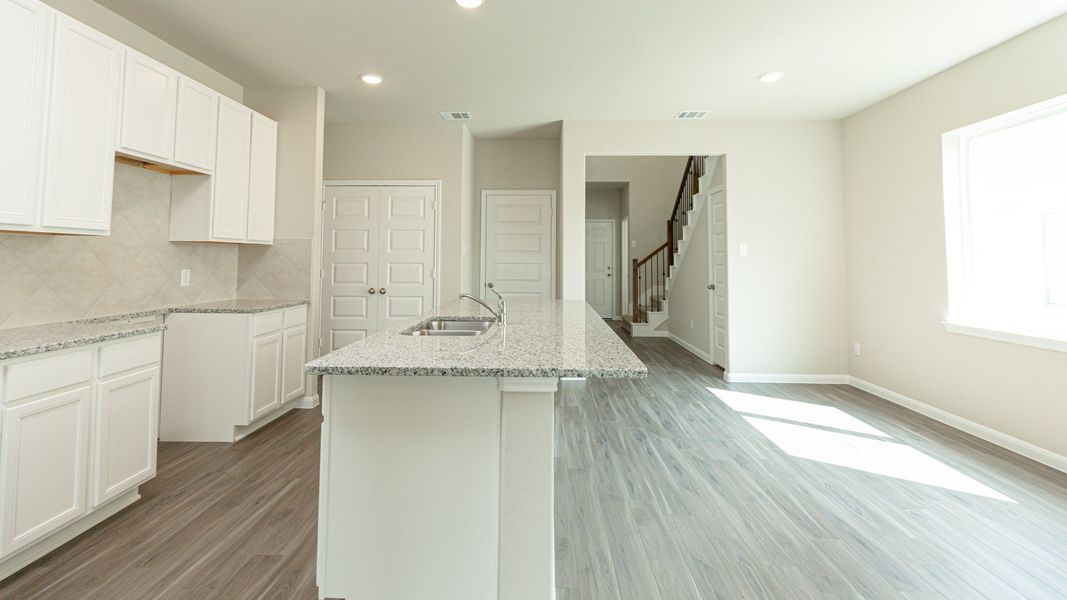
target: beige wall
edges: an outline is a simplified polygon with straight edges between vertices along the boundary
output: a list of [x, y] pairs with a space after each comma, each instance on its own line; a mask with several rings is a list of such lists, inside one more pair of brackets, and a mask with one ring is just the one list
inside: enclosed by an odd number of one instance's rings
[[78, 20], [106, 34], [144, 54], [196, 80], [237, 101], [241, 101], [243, 94], [242, 85], [226, 77], [128, 20], [91, 0], [44, 0], [45, 3]]
[[463, 194], [464, 125], [457, 123], [442, 123], [433, 125], [398, 123], [371, 123], [327, 124], [325, 136], [324, 180], [441, 180], [442, 188], [440, 258], [441, 270], [440, 288], [442, 301], [458, 296], [461, 287], [462, 257], [461, 253], [463, 204], [471, 200]]
[[711, 211], [709, 206], [704, 207], [692, 231], [693, 236], [687, 246], [685, 256], [672, 281], [669, 300], [667, 328], [671, 334], [705, 353], [706, 358], [711, 356], [710, 326], [711, 311], [710, 306], [711, 292], [706, 288], [709, 281], [709, 246], [710, 232], [708, 217]]
[[471, 266], [472, 288], [477, 287], [480, 276], [481, 232], [481, 191], [486, 190], [559, 190], [560, 152], [559, 139], [490, 139], [486, 140], [473, 140], [473, 177], [471, 227], [471, 234], [468, 239], [471, 245], [471, 254], [468, 261]]
[[[111, 231], [110, 236], [73, 236], [0, 234], [0, 328], [6, 328], [133, 312], [170, 306], [234, 298], [237, 285], [238, 247], [230, 244], [173, 243], [169, 241], [171, 176], [125, 165], [116, 164]], [[181, 269], [191, 269], [190, 286], [179, 286]]]
[[1067, 54], [1067, 20], [1065, 16], [1031, 31], [846, 119], [843, 127], [850, 337], [862, 345], [862, 356], [849, 356], [849, 372], [854, 376], [1062, 455], [1067, 455], [1067, 394], [1067, 354], [945, 332], [941, 323], [947, 314], [947, 294], [940, 135], [950, 130], [1067, 93], [1067, 72], [1062, 63]]
[[[563, 298], [584, 298], [584, 239], [586, 157], [593, 155], [726, 155], [726, 184], [730, 190], [728, 202], [730, 327], [730, 368], [736, 373], [809, 374], [846, 374], [847, 354], [844, 247], [841, 184], [841, 142], [839, 121], [719, 122], [650, 122], [564, 121], [562, 136], [561, 256], [568, 257], [561, 265]], [[749, 256], [739, 258], [738, 243], [748, 243]]]
[[630, 239], [637, 242], [637, 246], [630, 249], [634, 258], [643, 258], [655, 248], [667, 241], [666, 223], [672, 211], [689, 156], [591, 156], [586, 159], [586, 182], [629, 182], [628, 213], [631, 217]]
[[625, 279], [622, 275], [620, 236], [621, 236], [621, 220], [623, 216], [622, 189], [586, 189], [586, 219], [610, 219], [614, 221], [614, 260], [612, 268], [612, 276], [614, 287], [614, 295], [612, 316], [621, 316], [622, 284]]
[[478, 230], [479, 192], [475, 189], [474, 176], [475, 171], [474, 164], [475, 141], [468, 127], [464, 127], [462, 143], [462, 191], [461, 262], [460, 291], [464, 293], [475, 293], [479, 284], [478, 279], [479, 258], [477, 252], [479, 235]]

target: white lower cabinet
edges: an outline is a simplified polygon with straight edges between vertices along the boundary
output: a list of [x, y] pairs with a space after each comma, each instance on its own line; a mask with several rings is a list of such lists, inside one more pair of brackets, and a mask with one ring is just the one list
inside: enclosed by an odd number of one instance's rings
[[166, 349], [164, 353], [160, 424], [160, 439], [164, 441], [232, 442], [240, 439], [292, 408], [305, 395], [306, 329], [306, 304], [287, 308], [253, 314], [241, 313], [171, 313], [167, 318]]
[[2, 477], [3, 489], [3, 529], [0, 538], [0, 551], [5, 557], [74, 520], [86, 513], [86, 497], [91, 387], [85, 386], [3, 409]]
[[154, 476], [156, 472], [156, 454], [158, 430], [159, 366], [154, 366], [145, 370], [112, 378], [97, 384], [94, 416], [96, 425], [93, 464], [93, 507], [99, 506]]
[[147, 335], [0, 362], [0, 472], [0, 580], [137, 499], [136, 487], [155, 474], [160, 371], [161, 333]]
[[251, 400], [250, 419], [254, 420], [272, 411], [280, 406], [281, 399], [279, 390], [282, 352], [282, 337], [280, 331], [255, 338], [252, 344]]

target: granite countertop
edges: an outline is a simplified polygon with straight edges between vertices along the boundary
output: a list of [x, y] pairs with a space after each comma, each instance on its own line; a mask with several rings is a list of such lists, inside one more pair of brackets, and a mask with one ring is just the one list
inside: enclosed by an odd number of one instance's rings
[[444, 317], [466, 319], [491, 315], [472, 300], [456, 300], [416, 319], [384, 330], [308, 363], [307, 371], [314, 374], [391, 375], [411, 376], [436, 375], [454, 376], [638, 378], [647, 376], [647, 368], [594, 310], [582, 300], [512, 301], [508, 302], [508, 324], [506, 334], [496, 324], [485, 335], [466, 337], [430, 336], [408, 336], [401, 333], [434, 318]]
[[159, 314], [126, 319], [65, 322], [0, 330], [0, 360], [59, 350], [163, 331], [166, 327]]
[[115, 315], [89, 318], [75, 321], [52, 323], [0, 330], [0, 360], [47, 352], [151, 333], [165, 330], [164, 317], [170, 313], [220, 313], [251, 314], [276, 310], [306, 304], [308, 300], [230, 300], [162, 308]]
[[230, 300], [204, 303], [173, 307], [165, 310], [170, 313], [224, 313], [247, 314], [266, 312], [306, 304], [307, 300], [286, 299], [272, 300], [263, 299], [261, 300]]

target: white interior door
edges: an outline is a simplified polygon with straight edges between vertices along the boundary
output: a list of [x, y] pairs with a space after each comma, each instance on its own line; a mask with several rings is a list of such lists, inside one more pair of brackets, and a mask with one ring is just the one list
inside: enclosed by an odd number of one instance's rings
[[433, 185], [390, 186], [330, 185], [326, 187], [323, 220], [321, 342], [322, 350], [331, 351], [362, 339], [384, 327], [419, 316], [434, 306], [436, 242], [436, 189]]
[[378, 286], [379, 210], [382, 188], [354, 186], [327, 186], [325, 191], [323, 221], [321, 332], [320, 342], [322, 350], [329, 352], [362, 339], [378, 329]]
[[508, 298], [550, 299], [554, 296], [555, 228], [554, 223], [555, 191], [483, 191], [482, 196], [482, 296], [490, 295], [486, 286], [493, 284], [494, 289]]
[[613, 269], [614, 263], [614, 220], [586, 220], [586, 300], [602, 318], [613, 318], [615, 313], [614, 308], [615, 284]]
[[728, 352], [727, 251], [726, 208], [726, 191], [719, 191], [709, 198], [711, 212], [709, 222], [711, 230], [711, 243], [712, 253], [709, 276], [712, 286], [712, 329], [711, 334], [713, 358], [715, 363], [725, 368], [727, 368]]
[[435, 245], [435, 188], [427, 186], [381, 188], [379, 219], [379, 280], [378, 301], [380, 305], [378, 327], [383, 328], [419, 316], [433, 306], [433, 288]]

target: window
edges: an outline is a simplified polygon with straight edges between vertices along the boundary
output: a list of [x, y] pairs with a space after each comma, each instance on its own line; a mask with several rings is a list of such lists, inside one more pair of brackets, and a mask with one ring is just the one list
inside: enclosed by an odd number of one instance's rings
[[1067, 344], [1067, 96], [998, 117], [944, 135], [946, 233], [950, 299], [947, 327], [956, 326], [1040, 338]]

